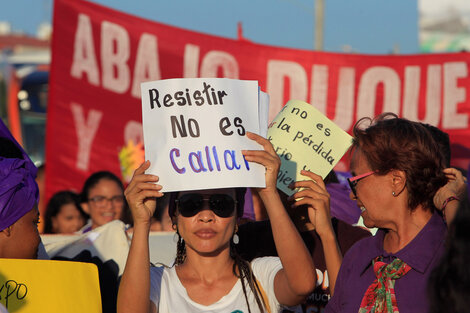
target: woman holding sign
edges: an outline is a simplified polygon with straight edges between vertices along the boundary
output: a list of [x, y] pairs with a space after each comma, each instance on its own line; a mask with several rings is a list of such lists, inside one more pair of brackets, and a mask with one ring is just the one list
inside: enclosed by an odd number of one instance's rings
[[249, 263], [240, 258], [235, 252], [232, 245], [237, 243], [237, 218], [242, 215], [244, 188], [191, 191], [179, 192], [170, 204], [170, 213], [179, 236], [177, 256], [174, 267], [168, 268], [150, 268], [148, 240], [150, 220], [156, 205], [155, 199], [162, 196], [157, 176], [144, 174], [150, 163], [146, 162], [137, 169], [131, 182], [125, 192], [134, 218], [134, 233], [126, 266], [121, 282], [118, 298], [118, 312], [254, 312], [277, 312], [280, 305], [294, 305], [300, 303], [313, 289], [316, 277], [312, 260], [295, 227], [290, 220], [283, 206], [276, 188], [276, 182], [280, 161], [269, 141], [255, 134], [247, 133], [248, 137], [263, 146], [264, 150], [256, 151], [244, 151], [245, 160], [265, 165], [266, 171], [266, 187], [258, 190], [270, 218], [279, 258], [258, 258]]
[[[354, 141], [351, 165], [351, 171], [354, 177], [350, 178], [351, 194], [361, 209], [365, 226], [380, 228], [375, 236], [362, 240], [354, 245], [345, 256], [338, 275], [334, 294], [324, 312], [389, 312], [412, 313], [429, 312], [426, 288], [429, 275], [443, 254], [446, 225], [435, 209], [433, 197], [437, 190], [446, 183], [443, 158], [438, 146], [428, 131], [418, 123], [399, 118], [393, 114], [384, 114], [374, 120], [366, 119], [360, 120], [354, 128]], [[365, 120], [371, 123], [367, 128], [360, 127]]]

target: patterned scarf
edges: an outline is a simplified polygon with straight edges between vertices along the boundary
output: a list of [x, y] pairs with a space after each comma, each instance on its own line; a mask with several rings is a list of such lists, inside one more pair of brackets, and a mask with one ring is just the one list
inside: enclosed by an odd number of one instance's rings
[[382, 257], [380, 256], [372, 261], [374, 271], [377, 278], [369, 287], [366, 291], [362, 300], [358, 313], [392, 313], [399, 312], [398, 310], [394, 287], [396, 278], [398, 279], [406, 274], [411, 268], [411, 267], [398, 258], [389, 264], [382, 262]]

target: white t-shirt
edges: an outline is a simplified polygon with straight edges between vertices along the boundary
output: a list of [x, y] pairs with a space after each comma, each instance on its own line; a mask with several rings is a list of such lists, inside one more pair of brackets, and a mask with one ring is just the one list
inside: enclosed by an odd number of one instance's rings
[[[189, 312], [236, 313], [244, 313], [248, 311], [240, 280], [239, 279], [229, 293], [214, 303], [207, 306], [197, 303], [190, 299], [185, 288], [180, 281], [177, 275], [175, 268], [153, 267], [150, 270], [151, 283], [150, 294], [150, 300], [156, 304], [159, 313]], [[272, 313], [279, 311], [280, 306], [275, 296], [274, 289], [274, 278], [278, 271], [282, 269], [282, 265], [278, 257], [265, 257], [255, 259], [250, 263], [254, 274], [266, 294], [270, 307]], [[260, 312], [254, 296], [247, 284], [246, 286], [251, 312]]]

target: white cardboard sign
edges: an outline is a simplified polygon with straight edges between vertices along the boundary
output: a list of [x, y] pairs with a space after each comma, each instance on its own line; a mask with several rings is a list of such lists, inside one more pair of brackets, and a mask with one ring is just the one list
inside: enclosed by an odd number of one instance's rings
[[219, 78], [195, 78], [191, 79], [172, 79], [141, 83], [145, 158], [152, 163], [147, 173], [158, 175], [164, 192], [203, 189], [238, 187], [265, 187], [264, 166], [246, 161], [240, 150], [261, 150], [261, 146], [244, 136], [247, 131], [260, 134], [260, 120], [258, 98], [258, 82]]

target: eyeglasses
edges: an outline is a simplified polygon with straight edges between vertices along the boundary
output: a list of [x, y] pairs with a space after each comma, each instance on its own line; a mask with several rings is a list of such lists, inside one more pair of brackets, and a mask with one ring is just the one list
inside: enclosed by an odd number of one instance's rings
[[204, 195], [196, 193], [190, 193], [183, 195], [176, 200], [178, 211], [183, 217], [190, 217], [194, 216], [203, 209], [203, 205], [204, 201], [208, 201], [209, 205], [209, 209], [213, 211], [216, 215], [222, 218], [226, 218], [232, 216], [233, 212], [234, 212], [237, 201], [233, 199], [230, 195], [224, 194], [213, 194], [206, 198]]
[[110, 202], [116, 206], [123, 205], [124, 201], [124, 197], [121, 195], [117, 195], [110, 198], [109, 198], [102, 196], [96, 196], [89, 199], [89, 201], [98, 207], [105, 207], [109, 201]]
[[355, 197], [357, 197], [356, 188], [358, 181], [375, 173], [376, 172], [372, 171], [370, 172], [369, 172], [359, 175], [349, 178], [347, 178], [350, 188], [353, 193]]

